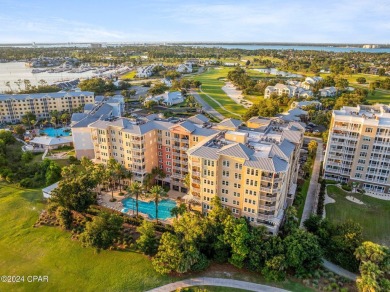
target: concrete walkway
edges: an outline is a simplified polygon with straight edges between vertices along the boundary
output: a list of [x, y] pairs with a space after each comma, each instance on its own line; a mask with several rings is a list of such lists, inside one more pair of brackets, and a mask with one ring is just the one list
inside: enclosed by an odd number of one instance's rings
[[174, 291], [179, 288], [182, 288], [194, 286], [212, 286], [227, 287], [241, 289], [250, 291], [267, 292], [285, 292], [288, 290], [285, 290], [269, 286], [248, 282], [236, 280], [226, 279], [220, 278], [198, 277], [200, 278], [196, 278], [188, 279], [169, 284], [150, 290], [148, 292], [169, 292]]
[[237, 117], [241, 118], [241, 115], [235, 113], [228, 110], [220, 103], [212, 97], [203, 91], [201, 85], [199, 88], [202, 93], [204, 94], [216, 103], [224, 110], [232, 114], [233, 115], [237, 116]]
[[318, 180], [320, 172], [321, 162], [323, 159], [323, 144], [321, 139], [312, 139], [317, 141], [318, 145], [317, 146], [317, 150], [312, 172], [311, 178], [306, 199], [304, 207], [300, 224], [301, 229], [303, 226], [303, 222], [308, 219], [313, 212], [315, 212], [314, 208], [317, 198], [319, 191], [319, 187]]
[[346, 270], [341, 267], [334, 264], [324, 259], [323, 260], [323, 267], [329, 270], [334, 273], [344, 277], [353, 281], [357, 281], [356, 280], [358, 276], [355, 274]]
[[225, 116], [224, 116], [213, 108], [205, 101], [203, 100], [197, 92], [192, 90], [190, 93], [190, 94], [194, 96], [197, 101], [202, 107], [202, 108], [204, 111], [220, 120], [224, 120], [225, 118]]

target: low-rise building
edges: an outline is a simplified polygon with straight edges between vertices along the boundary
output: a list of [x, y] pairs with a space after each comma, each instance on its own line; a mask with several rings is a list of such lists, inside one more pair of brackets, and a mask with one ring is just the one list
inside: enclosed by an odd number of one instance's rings
[[301, 83], [301, 87], [307, 90], [308, 90], [312, 89], [315, 84], [323, 80], [323, 78], [318, 76], [314, 76], [310, 77], [306, 77], [304, 82]]
[[177, 72], [184, 73], [192, 73], [193, 69], [192, 67], [192, 63], [188, 62], [186, 63], [180, 64], [177, 69]]
[[321, 97], [335, 97], [337, 94], [337, 90], [336, 88], [332, 86], [333, 87], [326, 87], [322, 89], [319, 90], [319, 93]]
[[184, 102], [184, 98], [181, 92], [180, 91], [168, 92], [168, 91], [160, 95], [152, 96], [145, 97], [144, 104], [150, 101], [154, 101], [157, 103], [161, 103], [167, 106], [171, 106], [177, 104], [183, 103]]
[[301, 98], [305, 98], [312, 97], [313, 95], [312, 91], [304, 89], [305, 88], [295, 86], [293, 85], [287, 85], [279, 83], [274, 86], [267, 86], [264, 93], [264, 98], [270, 98], [272, 94], [276, 94], [278, 96], [286, 95], [286, 96], [291, 98], [294, 97]]

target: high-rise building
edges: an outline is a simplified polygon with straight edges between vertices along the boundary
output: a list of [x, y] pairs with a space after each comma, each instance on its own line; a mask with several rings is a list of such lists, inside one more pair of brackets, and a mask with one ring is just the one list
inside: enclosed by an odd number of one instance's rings
[[[161, 119], [156, 115], [152, 115], [141, 119], [136, 119], [120, 118], [112, 120], [102, 120], [100, 119], [89, 124], [87, 128], [92, 139], [91, 149], [78, 149], [76, 146], [76, 156], [78, 152], [87, 153], [94, 152], [92, 158], [98, 163], [107, 163], [110, 158], [114, 158], [126, 168], [132, 171], [135, 179], [142, 182], [146, 174], [151, 172], [153, 168], [157, 167], [164, 171], [167, 176], [165, 182], [170, 185], [172, 190], [187, 193], [187, 188], [184, 183], [184, 179], [188, 173], [188, 165], [187, 150], [209, 136], [216, 134], [218, 131], [204, 127], [208, 120], [205, 116], [199, 115], [185, 121], [180, 121], [177, 119]], [[78, 130], [77, 125], [72, 130]]]
[[236, 217], [244, 216], [254, 225], [265, 225], [270, 233], [277, 234], [284, 216], [284, 212], [288, 205], [292, 203], [295, 194], [298, 169], [299, 153], [302, 145], [304, 129], [299, 123], [292, 123], [285, 125], [280, 125], [277, 121], [270, 120], [261, 127], [255, 129], [243, 127], [240, 121], [231, 119], [223, 121], [215, 127], [221, 131], [188, 150], [190, 181], [190, 196], [201, 203], [203, 213], [207, 214], [210, 209], [210, 201], [215, 196], [220, 197], [224, 207], [229, 208]]
[[380, 195], [390, 193], [390, 107], [382, 104], [377, 104], [372, 106], [366, 105], [359, 105], [356, 107], [350, 107], [344, 106], [342, 109], [333, 111], [324, 163], [324, 172], [325, 178], [332, 179], [345, 183], [352, 182], [357, 183], [359, 188], [362, 188], [368, 192]]
[[30, 112], [36, 115], [37, 119], [45, 119], [50, 117], [50, 112], [56, 110], [59, 112], [64, 111], [72, 112], [71, 111], [87, 104], [94, 104], [94, 92], [81, 91], [79, 92], [63, 92], [47, 93], [25, 94], [0, 94], [0, 122], [7, 123], [18, 123], [26, 113]]

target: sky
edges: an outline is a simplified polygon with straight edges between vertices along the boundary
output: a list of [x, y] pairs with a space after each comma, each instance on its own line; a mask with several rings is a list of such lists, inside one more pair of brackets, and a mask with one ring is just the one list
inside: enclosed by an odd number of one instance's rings
[[317, 43], [390, 43], [390, 0], [244, 0], [227, 1], [209, 0], [137, 0], [103, 0], [0, 0], [0, 43], [61, 42], [294, 42]]

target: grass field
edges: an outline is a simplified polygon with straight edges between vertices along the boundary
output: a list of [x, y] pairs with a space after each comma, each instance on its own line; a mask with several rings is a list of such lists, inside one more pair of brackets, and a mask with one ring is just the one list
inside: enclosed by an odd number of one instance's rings
[[[193, 273], [182, 277], [174, 277], [162, 276], [154, 272], [151, 262], [148, 258], [135, 252], [105, 251], [98, 253], [93, 248], [83, 248], [79, 241], [71, 241], [71, 234], [54, 227], [44, 227], [34, 228], [33, 225], [44, 207], [41, 190], [29, 189], [20, 189], [13, 185], [0, 184], [0, 259], [1, 275], [17, 275], [21, 276], [38, 275], [50, 277], [48, 283], [0, 283], [0, 291], [139, 291], [143, 291], [185, 278], [202, 276], [227, 278], [272, 285], [293, 291], [313, 291], [294, 281], [288, 280], [277, 284], [266, 282], [259, 274], [235, 268], [230, 265], [214, 265], [204, 272], [197, 274]], [[215, 291], [227, 291], [225, 290], [211, 290]]]
[[[329, 196], [336, 200], [336, 203], [332, 204], [328, 204], [325, 206], [326, 212], [326, 217], [332, 221], [339, 222], [343, 222], [346, 220], [350, 219], [361, 224], [363, 228], [363, 232], [365, 239], [374, 241], [375, 242], [383, 244], [390, 245], [390, 201], [381, 200], [359, 194], [351, 194], [342, 190], [336, 186], [327, 186], [327, 191]], [[350, 201], [345, 198], [348, 195], [352, 195], [365, 203], [365, 205], [360, 205]]]
[[[233, 68], [223, 68], [219, 69], [211, 68], [205, 72], [194, 77], [195, 80], [199, 80], [202, 84], [202, 89], [205, 93], [209, 95], [221, 104], [229, 111], [240, 115], [244, 114], [247, 110], [242, 105], [238, 104], [234, 101], [221, 89], [225, 83], [219, 79], [226, 78], [227, 74]], [[217, 104], [203, 94], [201, 94], [202, 98], [220, 113], [228, 117], [239, 118], [236, 115], [229, 113], [224, 110]]]
[[120, 76], [120, 79], [133, 79], [135, 77], [136, 73], [136, 71], [131, 71], [125, 74]]
[[19, 190], [12, 186], [0, 185], [0, 263], [2, 275], [46, 275], [50, 278], [48, 283], [0, 283], [0, 291], [56, 291], [60, 288], [64, 291], [142, 291], [171, 282], [169, 278], [158, 274], [153, 269], [151, 263], [145, 256], [137, 253], [113, 251], [103, 251], [98, 254], [91, 248], [83, 248], [80, 243], [71, 240], [71, 234], [52, 227], [32, 228], [43, 206], [41, 202], [42, 194], [40, 190]]

